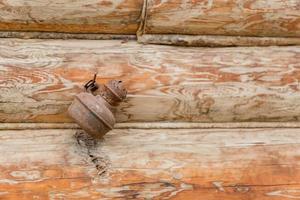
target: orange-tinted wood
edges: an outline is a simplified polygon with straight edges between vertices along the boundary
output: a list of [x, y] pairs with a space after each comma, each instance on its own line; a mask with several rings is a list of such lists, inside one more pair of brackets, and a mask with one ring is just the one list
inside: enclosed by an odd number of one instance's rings
[[148, 0], [145, 33], [161, 33], [208, 35], [224, 35], [247, 36], [285, 36], [300, 37], [300, 1], [296, 0], [226, 0], [163, 0]]
[[234, 48], [191, 48], [150, 45], [141, 45], [134, 42], [108, 41], [72, 40], [33, 40], [1, 39], [0, 47], [0, 122], [71, 122], [66, 112], [75, 94], [82, 92], [82, 85], [91, 78], [96, 71], [99, 75], [98, 81], [103, 83], [111, 79], [120, 79], [124, 81], [129, 93], [127, 101], [120, 106], [116, 114], [117, 122], [152, 121], [235, 122], [248, 121], [299, 121], [300, 103], [299, 83], [300, 75], [299, 67], [300, 47]]
[[0, 30], [11, 31], [44, 31], [61, 32], [84, 33], [105, 33], [128, 34], [133, 34], [136, 32], [138, 25], [138, 21], [143, 3], [143, 0], [83, 0], [71, 1], [65, 0], [61, 1], [45, 0], [40, 1], [34, 0], [24, 0], [10, 1], [0, 0]]
[[75, 130], [34, 130], [12, 131], [0, 131], [0, 148], [1, 152], [0, 161], [0, 199], [7, 199], [94, 199], [177, 199], [240, 200], [255, 199], [264, 200], [277, 199], [286, 200], [299, 198], [300, 185], [299, 162], [299, 137], [300, 129], [272, 129], [211, 129], [207, 130], [193, 129], [179, 129], [175, 130], [163, 129], [152, 130], [132, 129], [114, 130], [105, 136], [105, 140], [97, 143], [81, 135], [75, 135]]
[[66, 0], [56, 1], [18, 0], [10, 1], [0, 0], [0, 30], [5, 31], [32, 31], [86, 33], [104, 33], [127, 34], [135, 34], [140, 24], [140, 16], [142, 12], [144, 1], [146, 4], [145, 33], [154, 34], [171, 34], [218, 35], [253, 36], [270, 36], [283, 37], [287, 36], [300, 37], [300, 13], [299, 15], [300, 4], [298, 0], [230, 0], [226, 1], [220, 0], [117, 0], [84, 0], [70, 1]]

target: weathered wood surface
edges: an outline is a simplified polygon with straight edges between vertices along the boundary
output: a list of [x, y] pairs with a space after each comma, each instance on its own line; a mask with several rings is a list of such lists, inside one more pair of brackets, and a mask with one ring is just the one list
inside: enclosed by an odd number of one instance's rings
[[82, 86], [96, 71], [100, 75], [99, 82], [104, 82], [110, 79], [120, 79], [124, 81], [129, 93], [128, 100], [122, 104], [116, 114], [118, 122], [151, 121], [235, 122], [246, 121], [299, 121], [300, 109], [299, 72], [300, 47], [234, 48], [191, 48], [150, 45], [140, 45], [135, 42], [74, 40], [33, 40], [1, 39], [0, 47], [0, 122], [70, 122], [66, 111], [75, 94], [81, 91]]
[[67, 0], [56, 1], [52, 0], [25, 0], [16, 0], [12, 1], [8, 0], [0, 0], [0, 30], [13, 31], [47, 31], [58, 32], [93, 33], [99, 33], [134, 34], [138, 27], [141, 8], [143, 4], [143, 0], [77, 0], [73, 1]]
[[[139, 43], [148, 44], [156, 44], [173, 45], [191, 47], [224, 47], [247, 46], [283, 46], [296, 45], [300, 45], [300, 37], [264, 37], [232, 36], [208, 35], [181, 35], [175, 34], [177, 35], [171, 34], [144, 34], [142, 35], [138, 35], [137, 38]], [[1, 37], [1, 32], [0, 35]]]
[[87, 33], [68, 33], [46, 32], [31, 32], [9, 31], [0, 31], [0, 38], [9, 38], [32, 39], [76, 39], [99, 40], [124, 40], [124, 42], [130, 40], [136, 40], [140, 43], [145, 44], [158, 44], [171, 45], [191, 47], [221, 47], [244, 46], [283, 46], [300, 45], [300, 37], [258, 37], [236, 36], [205, 35], [188, 35], [166, 34], [145, 34], [141, 35], [109, 34]]
[[300, 4], [299, 0], [231, 0], [227, 1], [217, 0], [206, 0], [202, 1], [188, 0], [102, 0], [80, 0], [72, 1], [66, 0], [56, 1], [18, 0], [10, 1], [0, 0], [0, 30], [9, 31], [42, 31], [61, 32], [84, 33], [105, 33], [128, 34], [135, 34], [140, 23], [140, 16], [144, 4], [146, 16], [142, 22], [145, 26], [144, 33], [162, 34], [166, 33], [179, 34], [218, 35], [257, 36], [287, 36], [300, 37]]
[[[0, 38], [9, 38], [30, 39], [65, 39], [63, 40], [72, 39], [76, 39], [97, 40], [125, 40], [123, 41], [135, 40], [137, 39], [136, 35], [118, 34], [108, 34], [88, 33], [67, 33], [47, 32], [33, 32], [8, 31], [0, 31]], [[288, 40], [290, 40], [289, 37]], [[292, 39], [293, 40], [296, 38]]]
[[145, 33], [156, 33], [160, 34], [164, 33], [208, 35], [225, 35], [248, 36], [287, 36], [300, 37], [300, 0], [229, 0], [225, 1], [221, 0], [167, 0], [162, 1], [158, 0], [148, 0], [148, 3], [146, 15]]
[[196, 129], [185, 130], [181, 129], [174, 130], [162, 129], [155, 130], [127, 129], [120, 130], [116, 129], [105, 136], [105, 140], [97, 143], [79, 134], [75, 135], [75, 130], [52, 130], [0, 131], [0, 169], [0, 199], [7, 199], [108, 199], [168, 199], [243, 200], [252, 199], [263, 200], [276, 199], [286, 200], [299, 198], [300, 184], [299, 164], [300, 150], [299, 129], [237, 129], [233, 130], [215, 129], [204, 130]]

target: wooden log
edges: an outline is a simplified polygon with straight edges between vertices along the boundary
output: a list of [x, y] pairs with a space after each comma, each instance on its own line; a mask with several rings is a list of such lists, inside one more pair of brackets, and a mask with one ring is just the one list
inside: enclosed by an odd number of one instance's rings
[[44, 31], [61, 32], [84, 33], [104, 33], [127, 34], [134, 34], [138, 27], [140, 14], [143, 3], [143, 0], [87, 0], [67, 1], [69, 0], [55, 1], [51, 0], [47, 1], [28, 0], [24, 1], [22, 0], [10, 1], [0, 0], [0, 30], [9, 31]]
[[202, 1], [188, 0], [168, 0], [164, 1], [152, 0], [148, 0], [145, 16], [146, 22], [144, 26], [144, 33], [159, 34], [170, 34], [215, 35], [242, 36], [267, 36], [290, 37], [300, 37], [300, 5], [299, 1], [287, 0], [246, 0], [242, 1], [238, 0], [206, 0]]
[[[167, 0], [163, 1], [153, 0], [103, 0], [97, 1], [93, 0], [70, 2], [66, 0], [58, 1], [41, 1], [31, 0], [23, 1], [21, 0], [9, 1], [0, 0], [0, 30], [5, 31], [30, 31], [84, 33], [104, 33], [127, 34], [135, 34], [139, 25], [143, 25], [143, 32], [151, 34], [181, 34], [212, 35], [257, 36], [300, 37], [300, 18], [299, 9], [300, 5], [298, 1], [288, 0], [271, 0], [267, 1], [259, 0], [248, 0], [244, 1], [234, 0], [225, 1], [219, 0], [191, 1], [193, 0]], [[144, 7], [144, 15], [139, 19]]]
[[66, 112], [75, 94], [82, 91], [82, 85], [93, 76], [96, 71], [99, 75], [98, 81], [103, 83], [111, 79], [120, 79], [124, 81], [129, 93], [127, 101], [121, 105], [116, 114], [117, 122], [162, 121], [215, 122], [267, 121], [299, 121], [300, 106], [299, 81], [299, 63], [300, 47], [234, 48], [191, 48], [150, 45], [140, 45], [135, 42], [78, 40], [36, 40], [2, 39], [0, 45], [0, 122], [71, 122]]
[[0, 148], [1, 152], [0, 161], [0, 199], [7, 199], [136, 199], [195, 199], [199, 198], [208, 200], [240, 200], [253, 199], [266, 200], [277, 199], [286, 200], [299, 198], [300, 185], [299, 160], [300, 153], [299, 148], [300, 142], [299, 137], [300, 129], [239, 129], [233, 130], [213, 129], [205, 130], [195, 129], [159, 130], [124, 129], [111, 131], [104, 140], [96, 142], [83, 134], [75, 134], [75, 130], [56, 130], [0, 131]]

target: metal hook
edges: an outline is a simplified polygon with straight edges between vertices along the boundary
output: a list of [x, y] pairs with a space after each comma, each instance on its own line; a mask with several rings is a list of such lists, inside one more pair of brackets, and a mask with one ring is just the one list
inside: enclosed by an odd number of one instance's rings
[[97, 73], [95, 73], [93, 79], [88, 81], [84, 86], [84, 87], [86, 90], [86, 91], [90, 92], [89, 91], [93, 92], [97, 90], [99, 87], [97, 83], [96, 84]]

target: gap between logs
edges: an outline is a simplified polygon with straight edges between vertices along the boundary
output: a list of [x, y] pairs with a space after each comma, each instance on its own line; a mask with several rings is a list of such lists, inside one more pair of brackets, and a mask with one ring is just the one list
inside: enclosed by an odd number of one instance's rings
[[[142, 122], [135, 123], [131, 123], [119, 123], [115, 124], [114, 128], [117, 129], [194, 129], [199, 128], [197, 129], [218, 128], [229, 129], [250, 128], [300, 128], [300, 122], [233, 122], [211, 123], [204, 123], [182, 122], [148, 122], [140, 123]], [[49, 129], [79, 129], [78, 125], [74, 123], [0, 123], [0, 130], [28, 130]]]

